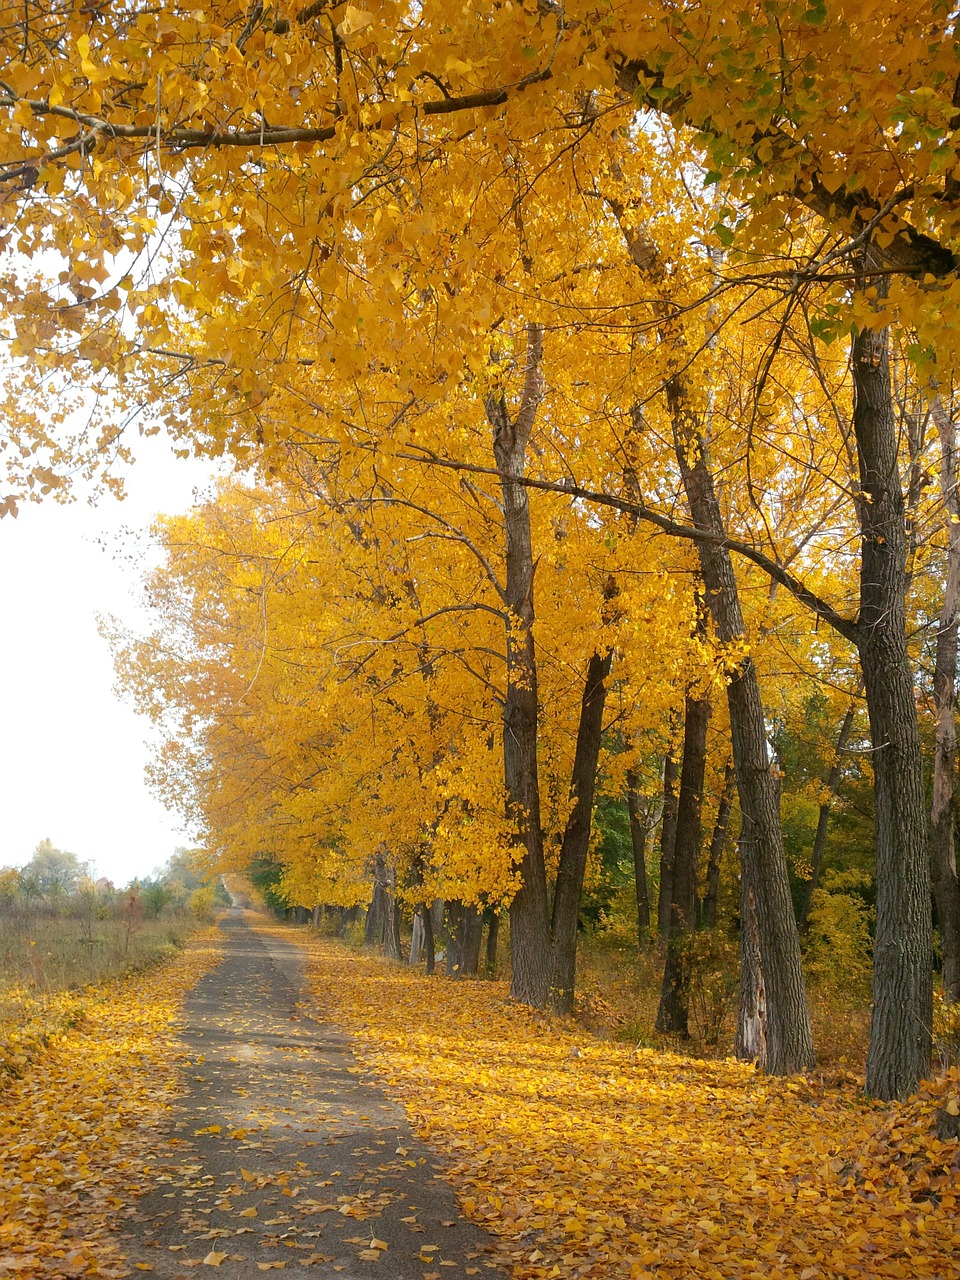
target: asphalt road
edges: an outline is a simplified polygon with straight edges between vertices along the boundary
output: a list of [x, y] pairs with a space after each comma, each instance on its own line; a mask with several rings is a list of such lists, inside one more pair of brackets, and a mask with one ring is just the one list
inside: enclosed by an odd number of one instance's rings
[[244, 1280], [276, 1271], [286, 1278], [358, 1280], [451, 1280], [468, 1275], [502, 1280], [491, 1238], [463, 1217], [434, 1154], [413, 1136], [402, 1110], [359, 1065], [342, 1031], [311, 1018], [300, 949], [255, 932], [237, 910], [224, 920], [224, 961], [197, 985], [186, 1004], [183, 1038], [190, 1056], [189, 1091], [173, 1108], [167, 1144], [170, 1158], [156, 1169], [154, 1189], [141, 1199], [123, 1229], [121, 1244], [132, 1268], [170, 1280], [219, 1275], [225, 1280]]

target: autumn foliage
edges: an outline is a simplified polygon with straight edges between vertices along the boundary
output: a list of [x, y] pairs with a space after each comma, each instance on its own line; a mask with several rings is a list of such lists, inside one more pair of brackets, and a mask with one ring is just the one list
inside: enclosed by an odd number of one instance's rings
[[[576, 941], [597, 796], [632, 806], [640, 931], [645, 867], [658, 828], [664, 972], [658, 1023], [682, 1036], [688, 1023], [688, 947], [711, 895], [715, 917], [723, 842], [704, 885], [704, 824], [726, 802], [740, 866], [726, 877], [726, 922], [738, 921], [744, 979], [736, 1050], [777, 1075], [808, 1070], [815, 1060], [800, 944], [828, 849], [824, 838], [858, 754], [874, 826], [868, 849], [873, 988], [866, 1088], [884, 1099], [909, 1094], [930, 1066], [934, 980], [933, 890], [946, 997], [960, 999], [960, 892], [954, 848], [955, 695], [960, 558], [956, 488], [959, 65], [949, 6], [825, 3], [668, 5], [506, 0], [493, 6], [334, 2], [298, 8], [39, 4], [0, 27], [0, 179], [5, 191], [0, 292], [9, 362], [2, 512], [84, 475], [117, 484], [107, 460], [131, 453], [132, 424], [169, 431], [181, 451], [234, 457], [244, 476], [194, 515], [160, 526], [165, 561], [147, 583], [157, 624], [147, 637], [115, 636], [121, 680], [162, 730], [155, 780], [169, 802], [200, 815], [222, 868], [262, 854], [283, 864], [289, 900], [306, 907], [386, 902], [391, 950], [399, 952], [398, 912], [448, 900], [473, 954], [478, 912], [509, 911], [513, 996], [536, 1007], [569, 1010], [576, 986]], [[828, 722], [814, 765], [796, 755], [786, 797], [820, 810], [791, 851], [782, 782], [791, 748], [816, 716]], [[644, 835], [635, 815], [660, 787], [664, 807]]]

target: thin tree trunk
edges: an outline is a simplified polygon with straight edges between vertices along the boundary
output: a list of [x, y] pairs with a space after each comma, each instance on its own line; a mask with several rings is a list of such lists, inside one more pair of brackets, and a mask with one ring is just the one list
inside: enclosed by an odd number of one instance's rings
[[[733, 752], [741, 809], [756, 875], [753, 886], [767, 1013], [767, 1069], [774, 1074], [789, 1074], [814, 1067], [813, 1041], [779, 815], [777, 788], [769, 757], [764, 712], [755, 665], [746, 654], [728, 679], [727, 692]], [[695, 407], [700, 399], [690, 382], [683, 350], [686, 338], [672, 308], [665, 268], [656, 246], [638, 226], [629, 226], [623, 207], [609, 200], [641, 277], [660, 292], [655, 309], [662, 343], [678, 356], [677, 368], [663, 385], [673, 430], [675, 450], [693, 524], [722, 538], [726, 532], [709, 465], [705, 431]], [[737, 584], [729, 550], [719, 543], [697, 543], [702, 579], [719, 642], [732, 647], [743, 644], [744, 626]]]
[[811, 853], [811, 876], [805, 890], [799, 918], [799, 927], [803, 930], [807, 928], [814, 894], [819, 884], [830, 814], [836, 799], [841, 773], [842, 754], [849, 739], [855, 712], [855, 704], [851, 702], [843, 718], [837, 738], [834, 758], [825, 782], [829, 798], [820, 805], [817, 826]]
[[506, 636], [507, 669], [503, 722], [504, 781], [508, 802], [508, 818], [517, 830], [519, 887], [510, 906], [512, 964], [511, 996], [540, 1009], [546, 1005], [549, 991], [551, 959], [548, 901], [541, 821], [537, 753], [539, 702], [534, 636], [534, 563], [527, 491], [520, 482], [524, 474], [526, 451], [543, 391], [541, 369], [543, 331], [538, 325], [527, 326], [526, 377], [517, 418], [511, 419], [503, 395], [490, 394], [485, 406], [494, 434], [493, 451], [500, 477], [504, 516], [506, 576], [504, 603], [508, 613]]
[[403, 957], [401, 941], [401, 930], [402, 910], [395, 893], [395, 875], [391, 869], [389, 873], [389, 880], [385, 892], [384, 954], [387, 958], [402, 961]]
[[702, 913], [703, 928], [715, 928], [717, 923], [721, 862], [724, 845], [728, 832], [736, 781], [735, 768], [729, 763], [725, 766], [724, 783], [708, 854], [705, 888]]
[[494, 905], [490, 910], [490, 916], [486, 944], [485, 967], [486, 976], [491, 979], [495, 977], [496, 973], [498, 944], [501, 920], [501, 912], [499, 906]]
[[648, 833], [640, 815], [638, 780], [635, 771], [631, 770], [627, 773], [626, 797], [628, 809], [633, 857], [638, 934], [638, 946], [642, 949], [649, 938], [650, 922], [650, 904], [646, 865], [646, 844]]
[[[553, 958], [549, 1007], [558, 1014], [570, 1014], [574, 1004], [579, 913], [591, 831], [598, 759], [601, 743], [603, 715], [607, 690], [606, 682], [611, 670], [613, 655], [612, 650], [602, 654], [595, 651], [590, 659], [582, 698], [570, 792], [573, 803], [562, 840], [553, 903], [552, 920]], [[618, 592], [612, 578], [607, 583], [604, 594], [606, 605]]]
[[943, 990], [947, 1002], [960, 1003], [960, 890], [955, 853], [957, 738], [955, 705], [958, 650], [958, 611], [960, 607], [960, 495], [957, 490], [958, 481], [956, 424], [938, 395], [931, 400], [931, 412], [940, 440], [941, 457], [940, 478], [944, 505], [947, 542], [947, 572], [938, 626], [934, 678], [936, 721], [931, 828], [931, 863], [935, 903], [941, 938]]
[[[876, 878], [877, 890], [872, 1021], [867, 1060], [866, 1089], [870, 1095], [888, 1100], [911, 1093], [929, 1069], [932, 1032], [932, 949], [928, 853], [921, 752], [912, 673], [907, 649], [905, 600], [907, 539], [897, 448], [897, 430], [891, 397], [888, 330], [860, 329], [853, 343], [852, 365], [855, 394], [854, 427], [860, 472], [862, 535], [858, 644], [870, 723], [876, 799]], [[883, 293], [887, 285], [880, 277], [870, 281]]]
[[424, 903], [422, 913], [425, 959], [425, 971], [427, 976], [433, 975], [435, 971], [436, 961], [435, 941], [433, 923], [433, 912], [429, 904]]
[[667, 936], [670, 925], [670, 907], [672, 900], [672, 882], [674, 853], [675, 849], [678, 805], [678, 782], [679, 768], [674, 748], [664, 758], [663, 801], [661, 821], [657, 931], [660, 936]]
[[445, 970], [446, 976], [455, 978], [459, 973], [462, 961], [461, 948], [460, 920], [462, 911], [462, 906], [460, 902], [455, 900], [450, 900], [446, 903], [445, 920], [446, 943], [445, 952]]
[[[779, 812], [778, 782], [771, 767], [764, 712], [756, 669], [751, 657], [746, 654], [728, 680], [727, 693], [733, 750], [741, 810], [750, 819], [743, 836], [751, 845], [749, 860], [756, 870], [752, 885], [767, 1014], [766, 1070], [779, 1076], [811, 1069], [816, 1063]], [[693, 521], [697, 526], [722, 535], [724, 526], [697, 420], [689, 411], [684, 390], [675, 378], [668, 382], [667, 393], [675, 426], [676, 452]], [[719, 641], [727, 646], [743, 642], [744, 628], [737, 585], [729, 551], [724, 546], [698, 543], [702, 579]]]
[[672, 896], [661, 993], [656, 1022], [657, 1031], [688, 1036], [689, 939], [696, 926], [697, 904], [697, 868], [702, 838], [702, 808], [707, 736], [711, 705], [706, 699], [692, 697], [688, 694], [685, 700], [685, 717], [672, 880]]
[[739, 1060], [754, 1062], [761, 1071], [767, 1070], [767, 1012], [755, 895], [752, 881], [756, 871], [752, 850], [755, 846], [748, 832], [749, 820], [745, 819], [741, 843], [740, 948], [740, 979], [737, 1028], [735, 1039], [735, 1055]]

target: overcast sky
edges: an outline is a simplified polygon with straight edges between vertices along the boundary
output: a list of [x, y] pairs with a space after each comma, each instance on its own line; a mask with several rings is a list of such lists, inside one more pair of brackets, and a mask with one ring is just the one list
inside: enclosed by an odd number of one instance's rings
[[106, 496], [93, 508], [82, 500], [65, 507], [50, 503], [22, 506], [18, 519], [0, 519], [0, 559], [3, 599], [0, 632], [0, 866], [25, 864], [39, 841], [48, 836], [57, 847], [72, 851], [119, 885], [153, 870], [190, 838], [178, 821], [151, 796], [144, 779], [146, 725], [114, 695], [111, 656], [97, 629], [97, 613], [112, 614], [135, 626], [140, 616], [135, 601], [137, 574], [125, 554], [145, 547], [147, 529], [155, 513], [183, 511], [192, 506], [194, 489], [206, 489], [212, 478], [211, 464], [177, 460], [163, 441], [144, 442], [139, 459], [127, 476], [128, 497], [122, 502]]

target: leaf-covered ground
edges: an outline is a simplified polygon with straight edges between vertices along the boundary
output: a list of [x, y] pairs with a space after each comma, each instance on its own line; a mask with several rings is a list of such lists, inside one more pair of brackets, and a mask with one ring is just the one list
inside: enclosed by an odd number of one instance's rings
[[24, 1003], [25, 1022], [0, 1028], [0, 1276], [28, 1277], [123, 1276], [128, 1272], [111, 1242], [112, 1232], [143, 1184], [145, 1164], [160, 1121], [178, 1085], [179, 1055], [174, 1024], [184, 995], [217, 960], [212, 933], [192, 941], [185, 952], [154, 968], [110, 983]]
[[427, 980], [396, 965], [358, 955], [334, 943], [310, 942], [312, 985], [325, 1015], [355, 1034], [362, 1057], [394, 1084], [419, 1132], [448, 1157], [465, 1213], [509, 1241], [517, 1280], [563, 1277], [675, 1280], [831, 1280], [843, 1277], [949, 1280], [960, 1275], [960, 1161], [957, 1138], [939, 1141], [931, 1129], [936, 1112], [957, 1106], [956, 1072], [910, 1104], [880, 1107], [860, 1101], [853, 1086], [841, 1091], [814, 1081], [768, 1079], [733, 1061], [706, 1062], [594, 1040], [572, 1023], [546, 1020], [508, 1001], [500, 984]]

